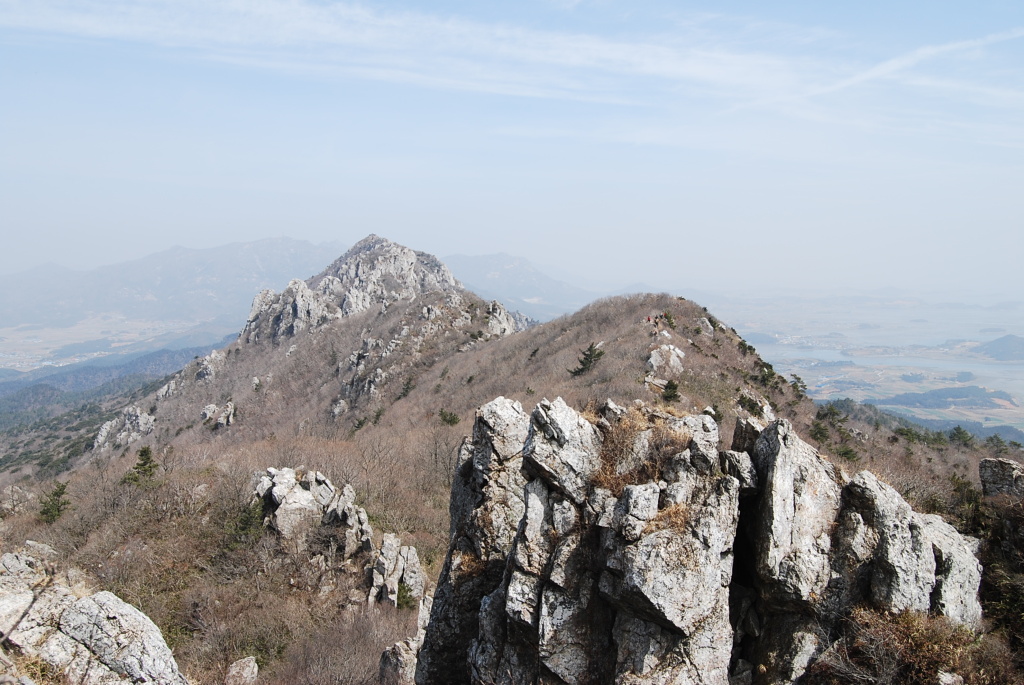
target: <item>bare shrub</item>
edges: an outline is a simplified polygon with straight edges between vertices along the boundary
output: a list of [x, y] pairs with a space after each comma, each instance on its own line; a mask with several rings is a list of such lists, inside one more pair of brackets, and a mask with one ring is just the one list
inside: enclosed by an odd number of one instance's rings
[[994, 638], [978, 640], [973, 632], [942, 617], [931, 617], [917, 612], [906, 612], [894, 615], [861, 607], [855, 609], [843, 622], [841, 636], [808, 671], [809, 682], [831, 685], [862, 683], [876, 683], [880, 685], [934, 685], [940, 671], [960, 674], [969, 685], [993, 685], [1020, 682], [1020, 674], [1015, 671], [1007, 649]]
[[394, 609], [382, 606], [347, 610], [292, 644], [287, 650], [280, 664], [260, 681], [269, 685], [374, 685], [378, 683], [379, 662], [382, 651], [393, 643], [414, 633], [416, 614], [414, 610]]

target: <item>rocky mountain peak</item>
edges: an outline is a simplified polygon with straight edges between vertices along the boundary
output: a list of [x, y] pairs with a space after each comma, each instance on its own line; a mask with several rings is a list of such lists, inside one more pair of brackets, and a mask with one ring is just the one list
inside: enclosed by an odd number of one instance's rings
[[385, 310], [397, 301], [411, 302], [423, 294], [439, 292], [457, 294], [464, 291], [463, 286], [443, 263], [434, 256], [408, 248], [373, 234], [359, 242], [319, 274], [305, 281], [293, 280], [281, 294], [267, 289], [256, 296], [241, 338], [250, 343], [293, 336], [304, 330], [312, 331], [332, 321], [373, 309]]
[[444, 264], [434, 256], [408, 248], [372, 234], [359, 242], [318, 276], [311, 279], [310, 284], [317, 291], [331, 296], [338, 305], [343, 315], [350, 315], [386, 303], [404, 299], [411, 300], [421, 293], [443, 291], [462, 291], [462, 285]]

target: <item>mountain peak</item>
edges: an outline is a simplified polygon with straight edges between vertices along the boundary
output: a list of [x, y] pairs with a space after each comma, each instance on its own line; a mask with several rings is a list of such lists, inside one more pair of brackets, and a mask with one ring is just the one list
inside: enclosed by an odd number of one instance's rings
[[429, 254], [416, 251], [376, 235], [372, 234], [360, 241], [319, 275], [310, 280], [309, 286], [332, 298], [345, 316], [398, 300], [410, 300], [426, 292], [455, 292], [463, 290], [463, 286], [440, 260]]
[[397, 301], [411, 301], [426, 293], [462, 293], [465, 289], [441, 261], [432, 255], [416, 251], [371, 233], [357, 243], [322, 272], [306, 281], [293, 280], [281, 294], [266, 289], [256, 296], [242, 337], [250, 342], [283, 336], [292, 336], [302, 330], [313, 330], [333, 320], [377, 308], [385, 309]]

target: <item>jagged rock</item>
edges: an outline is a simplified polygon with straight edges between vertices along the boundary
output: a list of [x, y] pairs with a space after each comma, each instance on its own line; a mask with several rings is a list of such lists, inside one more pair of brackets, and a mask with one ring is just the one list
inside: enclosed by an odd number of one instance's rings
[[660, 346], [651, 352], [646, 363], [646, 368], [653, 373], [666, 373], [672, 375], [677, 375], [682, 374], [685, 369], [684, 364], [685, 353], [673, 345], [669, 344], [665, 344]]
[[414, 685], [417, 659], [429, 619], [432, 602], [431, 595], [424, 595], [419, 604], [417, 627], [417, 633], [414, 637], [399, 641], [382, 653], [379, 665], [379, 682], [383, 685]]
[[501, 303], [497, 301], [493, 301], [488, 304], [486, 312], [487, 322], [486, 334], [493, 336], [503, 337], [525, 328], [516, 319], [513, 315], [509, 313]]
[[399, 602], [400, 588], [405, 585], [410, 600], [421, 600], [424, 592], [424, 577], [415, 547], [401, 546], [398, 536], [391, 534], [385, 534], [379, 552], [372, 569], [372, 585], [367, 599], [370, 603], [385, 602], [397, 607]]
[[163, 400], [173, 395], [177, 388], [177, 380], [172, 380], [157, 390], [155, 397], [158, 400]]
[[[760, 432], [751, 456], [743, 451], [717, 451], [717, 426], [709, 416], [677, 419], [642, 406], [639, 414], [690, 437], [689, 447], [666, 460], [659, 480], [621, 484], [621, 496], [594, 484], [591, 464], [600, 459], [601, 439], [591, 439], [570, 408], [544, 400], [528, 421], [518, 405], [502, 398], [479, 410], [472, 443], [465, 445], [452, 500], [452, 542], [416, 666], [416, 683], [509, 684], [538, 681], [551, 685], [597, 682], [781, 685], [796, 682], [827, 647], [849, 607], [867, 602], [882, 610], [924, 609], [973, 627], [981, 615], [976, 598], [980, 571], [970, 542], [937, 517], [914, 513], [896, 492], [865, 471], [851, 480], [797, 436], [787, 421], [774, 421]], [[606, 401], [599, 422], [607, 432], [626, 415], [625, 409]], [[649, 442], [642, 442], [639, 460], [654, 458]], [[408, 669], [409, 650], [392, 653]], [[510, 512], [519, 520], [512, 540]]]
[[122, 410], [121, 416], [106, 422], [101, 426], [94, 441], [94, 449], [101, 450], [127, 446], [152, 433], [155, 425], [155, 418], [142, 410], [138, 406], [132, 405]]
[[218, 371], [223, 367], [226, 360], [226, 353], [219, 350], [215, 350], [205, 357], [201, 358], [198, 362], [194, 377], [196, 381], [209, 381], [214, 379]]
[[799, 438], [788, 421], [778, 420], [769, 425], [762, 433], [755, 446], [753, 460], [762, 489], [758, 520], [755, 531], [758, 577], [776, 603], [792, 605], [794, 609], [807, 608], [823, 595], [831, 576], [831, 532], [838, 515], [844, 478], [841, 471]]
[[[586, 435], [568, 409], [551, 412], [562, 400], [542, 403], [531, 424], [530, 438], [549, 440], [553, 448], [544, 457], [544, 469], [531, 464], [529, 447], [523, 463], [533, 477], [523, 488], [526, 505], [499, 584], [479, 600], [477, 634], [463, 664], [448, 674], [446, 682], [510, 683], [533, 682], [544, 668], [546, 683], [579, 683], [603, 680], [621, 682], [687, 682], [687, 678], [710, 683], [726, 683], [732, 640], [728, 609], [728, 588], [732, 570], [731, 546], [738, 517], [738, 483], [734, 478], [698, 471], [688, 464], [678, 478], [690, 480], [694, 497], [685, 509], [659, 505], [660, 488], [657, 483], [627, 485], [619, 499], [582, 481], [587, 497], [567, 485], [566, 473], [579, 474], [576, 464], [599, 457], [600, 441], [595, 439], [580, 447], [579, 433]], [[692, 426], [680, 421], [679, 430], [697, 428], [707, 436], [717, 431], [699, 420]], [[418, 683], [432, 682], [421, 652]], [[427, 641], [441, 638], [433, 617], [427, 632]], [[605, 413], [616, 421], [615, 404], [605, 404]], [[452, 645], [451, 664], [459, 657], [458, 645]], [[568, 436], [563, 426], [572, 426], [577, 436]]]
[[979, 473], [984, 496], [1007, 495], [1017, 498], [1024, 498], [1024, 466], [1018, 462], [1007, 459], [995, 458], [988, 458], [981, 461], [979, 467]]
[[425, 292], [448, 292], [461, 290], [461, 286], [445, 265], [431, 255], [415, 251], [372, 234], [359, 242], [330, 266], [319, 279], [314, 279], [310, 285], [337, 303], [342, 315], [347, 316], [379, 306], [381, 302], [393, 302], [399, 300], [411, 300]]
[[355, 505], [355, 492], [348, 483], [339, 491], [321, 472], [311, 471], [301, 474], [290, 468], [269, 468], [254, 478], [254, 501], [263, 501], [267, 515], [266, 520], [296, 552], [304, 551], [307, 537], [314, 528], [324, 524], [344, 527], [342, 551], [346, 558], [361, 550], [369, 552], [372, 548], [372, 533], [365, 511]]
[[216, 421], [217, 427], [225, 427], [230, 425], [234, 422], [235, 414], [235, 406], [233, 402], [229, 401], [217, 417]]
[[731, 450], [739, 452], [745, 452], [749, 454], [753, 454], [757, 440], [760, 436], [761, 432], [767, 427], [767, 422], [756, 418], [752, 416], [742, 416], [737, 416], [733, 436], [733, 442], [731, 446]]
[[527, 468], [542, 473], [550, 483], [578, 503], [585, 500], [590, 482], [601, 466], [599, 450], [601, 439], [597, 429], [576, 412], [567, 406], [560, 397], [553, 402], [542, 400], [531, 415], [532, 427], [524, 449], [524, 463]]
[[259, 669], [255, 657], [249, 656], [234, 662], [228, 667], [224, 683], [224, 685], [253, 685], [257, 682]]
[[741, 497], [759, 492], [759, 483], [756, 470], [750, 457], [746, 452], [728, 451], [721, 451], [719, 455], [719, 467], [722, 472], [735, 478], [739, 484]]
[[105, 591], [79, 598], [71, 592], [65, 580], [51, 576], [46, 564], [29, 555], [8, 553], [0, 557], [0, 627], [8, 637], [10, 643], [27, 656], [40, 658], [69, 681], [86, 685], [128, 685], [134, 683], [158, 683], [172, 685], [187, 685], [157, 627], [142, 612]]
[[500, 397], [477, 410], [472, 440], [462, 445], [459, 464], [452, 483], [450, 544], [434, 596], [429, 623], [417, 661], [416, 682], [422, 684], [443, 682], [460, 683], [469, 682], [467, 658], [470, 646], [478, 634], [481, 601], [500, 584], [517, 529], [525, 511], [524, 488], [526, 480], [522, 473], [524, 446], [532, 430], [530, 418], [518, 402]]
[[861, 515], [864, 525], [870, 527], [874, 534], [868, 539], [875, 540], [873, 554], [873, 572], [871, 576], [871, 599], [877, 608], [895, 612], [909, 610], [934, 612], [973, 627], [981, 620], [981, 608], [976, 597], [981, 575], [981, 567], [967, 541], [939, 516], [915, 513], [893, 488], [881, 482], [871, 472], [861, 471], [847, 485], [844, 496], [849, 505]]
[[337, 307], [324, 292], [311, 290], [305, 281], [296, 279], [291, 281], [282, 293], [277, 294], [270, 290], [263, 290], [254, 299], [248, 319], [240, 335], [240, 339], [252, 344], [257, 344], [264, 340], [274, 341], [295, 336], [304, 331], [312, 332], [340, 315]]

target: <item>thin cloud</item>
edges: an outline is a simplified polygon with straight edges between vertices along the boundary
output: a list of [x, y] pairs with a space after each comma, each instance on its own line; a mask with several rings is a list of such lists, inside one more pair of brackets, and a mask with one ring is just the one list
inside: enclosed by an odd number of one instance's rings
[[887, 77], [910, 68], [941, 55], [969, 50], [1024, 37], [1024, 28], [1016, 28], [1008, 31], [992, 34], [977, 39], [958, 41], [937, 45], [922, 47], [900, 56], [890, 59], [832, 85], [813, 91], [812, 95], [816, 95], [834, 92], [871, 81]]
[[239, 62], [323, 71], [327, 67], [342, 73], [380, 74], [435, 86], [558, 97], [595, 97], [599, 99], [630, 101], [631, 86], [622, 79], [647, 78], [666, 87], [693, 86], [728, 97], [747, 97], [771, 89], [792, 89], [803, 82], [791, 61], [776, 55], [739, 52], [711, 46], [685, 44], [685, 39], [623, 41], [585, 34], [530, 30], [512, 26], [411, 13], [387, 13], [347, 4], [323, 5], [301, 0], [261, 0], [254, 2], [139, 1], [73, 2], [58, 0], [10, 0], [0, 3], [0, 26], [18, 30], [140, 42], [195, 50], [221, 58], [232, 53]]

